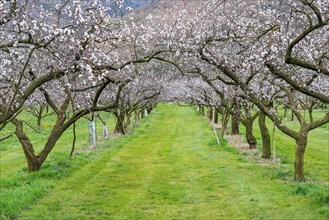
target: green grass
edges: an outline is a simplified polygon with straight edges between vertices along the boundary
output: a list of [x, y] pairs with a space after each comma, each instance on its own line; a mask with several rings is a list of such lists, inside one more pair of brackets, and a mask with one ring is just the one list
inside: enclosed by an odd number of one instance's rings
[[[21, 170], [27, 167], [26, 161], [20, 144], [18, 140], [15, 136], [6, 140], [0, 143], [0, 168], [1, 178], [8, 178], [15, 174]], [[38, 133], [33, 130], [25, 125], [26, 134], [28, 135], [31, 140], [35, 149], [36, 153], [40, 152], [42, 150], [47, 139], [47, 134], [49, 134], [55, 121], [55, 117], [51, 116], [46, 118], [42, 121], [42, 125], [40, 129], [42, 133]], [[77, 138], [76, 147], [76, 152], [83, 151], [88, 148], [88, 122], [85, 118], [76, 123]], [[71, 149], [73, 137], [72, 125], [62, 136], [59, 140], [51, 153], [50, 152], [49, 158], [51, 158], [54, 153], [65, 153], [69, 154]], [[23, 112], [20, 116], [20, 118], [26, 121], [30, 124], [36, 126], [36, 119], [26, 112]], [[96, 131], [98, 134], [98, 139], [101, 145], [103, 140], [102, 137], [102, 124], [96, 118]], [[9, 124], [4, 131], [1, 131], [1, 133], [8, 134], [15, 132], [13, 124]], [[109, 130], [114, 127], [114, 121], [112, 117], [108, 121], [108, 126]], [[46, 160], [45, 164], [48, 162]]]
[[[74, 157], [70, 158], [69, 155], [71, 149], [73, 133], [71, 129], [64, 133], [42, 167], [41, 172], [30, 174], [27, 173], [27, 166], [23, 152], [17, 138], [13, 137], [0, 143], [0, 207], [0, 219], [15, 218], [22, 209], [29, 205], [49, 191], [61, 178], [70, 174], [74, 171], [80, 168], [98, 154], [99, 149], [92, 153], [88, 153], [88, 120], [82, 120], [77, 123], [77, 135], [76, 152]], [[54, 117], [50, 116], [43, 120], [40, 130], [43, 133], [38, 133], [27, 127], [27, 132], [37, 152], [41, 150], [44, 144], [47, 139], [47, 135], [52, 127], [51, 126], [54, 122]], [[33, 125], [37, 124], [35, 118], [31, 117], [27, 112], [23, 112], [20, 117]], [[101, 149], [103, 144], [101, 123], [96, 120], [97, 132], [100, 134], [98, 138]], [[14, 128], [10, 123], [2, 133], [7, 134], [13, 133]], [[108, 128], [113, 127], [113, 119], [110, 118]]]
[[55, 153], [48, 163], [44, 166], [42, 170], [37, 173], [29, 174], [24, 170], [21, 171], [9, 178], [2, 179], [0, 184], [1, 190], [0, 194], [1, 200], [1, 212], [0, 219], [9, 219], [16, 218], [20, 211], [44, 195], [55, 186], [57, 181], [78, 169], [89, 161], [90, 161], [91, 155], [82, 154], [78, 157], [72, 158], [67, 157], [67, 154], [59, 153]]
[[[309, 176], [316, 177], [314, 182], [296, 183], [289, 177], [290, 165], [258, 165], [252, 160], [240, 159], [244, 156], [224, 142], [217, 146], [212, 130], [203, 118], [199, 117], [195, 109], [167, 104], [161, 104], [151, 115], [143, 120], [131, 136], [123, 136], [114, 140], [109, 140], [108, 146], [103, 150], [99, 150], [94, 157], [87, 157], [87, 162], [83, 162], [80, 168], [68, 168], [71, 172], [59, 178], [50, 177], [54, 174], [47, 174], [51, 169], [45, 168], [46, 175], [35, 174], [40, 181], [37, 185], [44, 181], [45, 185], [50, 184], [46, 191], [31, 199], [30, 206], [20, 213], [14, 213], [20, 219], [328, 219], [328, 185], [319, 185], [317, 181], [327, 182], [328, 175], [312, 170], [308, 170]], [[24, 192], [32, 188], [31, 184], [19, 192]], [[28, 178], [35, 179], [31, 174], [26, 174]], [[64, 167], [73, 162], [64, 162]], [[13, 196], [20, 202], [20, 197]], [[328, 163], [328, 159], [324, 159], [324, 163]], [[12, 186], [16, 183], [7, 183]]]

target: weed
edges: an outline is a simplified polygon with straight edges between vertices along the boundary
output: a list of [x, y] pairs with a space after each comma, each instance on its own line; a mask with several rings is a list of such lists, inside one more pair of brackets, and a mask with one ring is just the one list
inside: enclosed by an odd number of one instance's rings
[[293, 172], [290, 170], [286, 171], [288, 170], [280, 170], [276, 172], [275, 172], [273, 176], [272, 175], [272, 179], [276, 179], [287, 180], [292, 178], [293, 176]]
[[328, 185], [324, 185], [313, 183], [296, 183], [292, 191], [292, 194], [302, 195], [310, 198], [316, 202], [322, 205], [329, 205], [329, 187]]

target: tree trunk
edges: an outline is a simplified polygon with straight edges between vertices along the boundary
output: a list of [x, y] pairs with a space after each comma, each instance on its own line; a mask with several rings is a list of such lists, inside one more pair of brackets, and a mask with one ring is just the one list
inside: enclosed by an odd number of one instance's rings
[[294, 114], [292, 110], [291, 112], [291, 116], [290, 121], [294, 121]]
[[232, 118], [231, 123], [231, 135], [238, 135], [240, 134], [239, 129], [239, 120], [235, 119], [235, 118], [234, 116], [230, 117]]
[[214, 114], [214, 124], [218, 124], [219, 120], [218, 115], [218, 111], [217, 110], [213, 110], [215, 111]]
[[65, 122], [66, 116], [65, 114], [60, 114], [62, 115], [58, 116], [56, 123], [48, 137], [47, 141], [44, 148], [40, 153], [38, 156], [38, 158], [40, 165], [41, 166], [48, 156], [61, 136], [65, 131], [71, 124], [67, 124], [67, 126], [63, 126], [64, 122]]
[[208, 109], [208, 120], [211, 122], [213, 119], [213, 110], [210, 106]]
[[22, 145], [24, 153], [27, 163], [28, 167], [28, 171], [31, 172], [35, 172], [40, 170], [42, 164], [38, 159], [38, 158], [34, 153], [30, 152], [26, 149], [30, 148], [26, 145], [29, 145], [25, 142], [24, 144], [22, 141], [20, 141]]
[[224, 138], [225, 133], [227, 129], [228, 119], [229, 121], [229, 115], [227, 111], [225, 110], [223, 110], [222, 117], [221, 125], [220, 134], [220, 140], [223, 140]]
[[288, 105], [287, 107], [287, 105], [284, 105], [284, 118], [288, 117], [287, 116]]
[[131, 122], [131, 115], [129, 112], [127, 115], [126, 113], [125, 119], [123, 124], [125, 132], [127, 133], [128, 132], [128, 128]]
[[90, 139], [90, 143], [92, 148], [95, 148], [97, 144], [96, 141], [96, 134], [95, 121], [93, 120], [89, 122], [89, 129]]
[[108, 135], [107, 122], [107, 117], [105, 116], [103, 120], [101, 120], [103, 124], [103, 137], [104, 139], [108, 139]]
[[199, 106], [199, 111], [201, 116], [204, 116], [204, 106], [202, 105]]
[[309, 111], [310, 122], [313, 122], [314, 121], [313, 116], [313, 111], [312, 106], [310, 109], [309, 107], [308, 113]]
[[238, 135], [240, 134], [239, 129], [239, 120], [241, 112], [240, 113], [241, 107], [239, 100], [236, 96], [234, 96], [232, 102], [232, 108], [234, 115], [232, 115], [231, 126], [231, 135]]
[[108, 139], [108, 131], [106, 123], [104, 126], [103, 124], [103, 137], [104, 139]]
[[294, 179], [297, 181], [305, 181], [304, 172], [304, 155], [307, 143], [307, 133], [300, 135], [299, 137], [296, 141], [295, 160], [295, 168]]
[[246, 120], [245, 126], [246, 128], [246, 138], [249, 145], [250, 150], [251, 149], [255, 149], [257, 144], [256, 138], [254, 137], [253, 132], [253, 121], [251, 120]]
[[135, 118], [134, 116], [135, 120], [135, 121], [139, 121], [140, 117], [140, 115], [138, 111], [136, 109], [134, 112]]
[[28, 166], [28, 171], [31, 172], [36, 172], [40, 170], [41, 166], [41, 165], [37, 159], [32, 159], [28, 157], [26, 157], [27, 162]]
[[261, 111], [259, 115], [259, 125], [261, 133], [262, 139], [262, 145], [263, 151], [262, 158], [270, 159], [271, 157], [271, 150], [270, 137], [269, 132], [266, 125], [266, 115], [265, 113]]
[[135, 110], [134, 113], [134, 122], [133, 127], [136, 127], [139, 120], [139, 115], [138, 111]]
[[73, 135], [72, 146], [70, 154], [70, 157], [72, 157], [75, 149], [76, 141], [76, 125], [74, 121], [72, 131], [73, 131]]
[[115, 131], [113, 132], [121, 134], [125, 134], [124, 124], [124, 120], [125, 118], [123, 113], [119, 113], [121, 114], [118, 114], [116, 122]]
[[42, 113], [41, 111], [38, 115], [37, 120], [37, 126], [40, 127], [41, 127]]
[[25, 134], [23, 128], [23, 122], [17, 119], [13, 119], [12, 121], [15, 125], [16, 129], [15, 133], [20, 142], [23, 149], [24, 154], [27, 162], [29, 172], [34, 172], [40, 170], [41, 164], [38, 158], [35, 154], [33, 146], [30, 140]]

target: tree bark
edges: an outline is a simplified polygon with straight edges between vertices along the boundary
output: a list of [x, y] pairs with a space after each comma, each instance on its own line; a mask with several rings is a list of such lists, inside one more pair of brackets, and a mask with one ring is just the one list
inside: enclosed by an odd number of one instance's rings
[[73, 135], [72, 146], [70, 154], [70, 157], [72, 157], [75, 149], [76, 141], [76, 125], [74, 121], [72, 131], [73, 131]]
[[125, 133], [129, 133], [129, 132], [128, 128], [131, 123], [131, 113], [124, 113], [126, 114], [125, 117], [123, 124], [123, 126]]
[[199, 112], [201, 116], [204, 116], [204, 106], [203, 105], [199, 105]]
[[231, 126], [231, 135], [238, 135], [240, 134], [239, 127], [239, 120], [237, 119], [233, 116], [232, 115]]
[[209, 107], [208, 110], [208, 120], [211, 122], [213, 118], [213, 111], [212, 107]]
[[39, 155], [39, 159], [40, 165], [42, 165], [44, 161], [45, 161], [49, 154], [52, 150], [57, 142], [61, 136], [69, 126], [68, 124], [67, 127], [63, 126], [64, 123], [66, 118], [65, 114], [64, 113], [59, 116], [58, 117], [56, 123], [51, 132], [48, 138], [44, 148], [40, 153]]
[[240, 133], [239, 129], [239, 125], [240, 121], [239, 122], [241, 106], [239, 100], [236, 96], [234, 96], [232, 102], [233, 107], [232, 105], [234, 115], [232, 115], [231, 128], [231, 135], [239, 135]]
[[291, 116], [290, 121], [294, 121], [294, 114], [292, 110], [291, 112]]
[[253, 121], [251, 120], [246, 120], [245, 124], [246, 130], [246, 138], [249, 145], [250, 150], [251, 149], [255, 149], [257, 144], [256, 138], [254, 137], [253, 132]]
[[221, 127], [220, 132], [220, 140], [223, 140], [224, 138], [225, 133], [227, 129], [227, 126], [229, 118], [229, 114], [224, 108], [222, 115]]
[[139, 120], [139, 113], [136, 109], [134, 112], [134, 122], [133, 127], [136, 127]]
[[313, 107], [309, 108], [308, 113], [309, 111], [310, 122], [313, 122], [314, 121], [313, 116], [313, 108], [311, 108]]
[[261, 111], [259, 115], [259, 125], [261, 133], [262, 141], [262, 145], [263, 151], [262, 158], [269, 159], [271, 158], [271, 150], [270, 137], [269, 132], [266, 125], [266, 115], [265, 113]]
[[41, 127], [42, 113], [41, 111], [38, 115], [37, 120], [37, 126], [40, 127]]
[[214, 124], [218, 124], [219, 120], [218, 115], [218, 111], [217, 110], [213, 110], [215, 111], [214, 116]]
[[[124, 121], [125, 117], [123, 113], [120, 113], [116, 116], [117, 118], [114, 132], [117, 133], [121, 134], [125, 134]], [[142, 110], [142, 114], [143, 116], [143, 112]]]
[[23, 128], [23, 122], [17, 119], [14, 119], [12, 120], [16, 127], [16, 129], [15, 133], [20, 142], [23, 149], [24, 154], [27, 162], [29, 172], [35, 172], [39, 170], [40, 170], [41, 164], [38, 158], [35, 154], [33, 146], [31, 142], [27, 136], [25, 134]]
[[307, 143], [307, 133], [305, 133], [300, 135], [300, 139], [299, 137], [296, 141], [295, 161], [295, 168], [294, 179], [297, 181], [305, 181], [304, 172], [304, 155]]

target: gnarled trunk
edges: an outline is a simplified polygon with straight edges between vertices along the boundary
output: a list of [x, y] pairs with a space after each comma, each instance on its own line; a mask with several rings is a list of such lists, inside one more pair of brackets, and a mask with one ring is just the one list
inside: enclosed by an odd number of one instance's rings
[[241, 114], [240, 109], [241, 111], [241, 105], [239, 99], [235, 96], [234, 95], [232, 102], [232, 107], [233, 113], [231, 123], [231, 135], [238, 135], [240, 134], [239, 127], [239, 123], [240, 123], [239, 119]]
[[208, 109], [208, 120], [211, 122], [213, 119], [213, 110], [210, 106]]
[[65, 131], [71, 124], [68, 124], [64, 125], [66, 118], [65, 114], [60, 114], [62, 115], [58, 115], [58, 117], [56, 123], [51, 132], [43, 149], [38, 156], [38, 158], [40, 165], [41, 166], [48, 156], [61, 136]]
[[40, 162], [39, 162], [38, 158], [35, 154], [33, 146], [29, 139], [25, 134], [23, 128], [23, 122], [17, 119], [13, 119], [12, 121], [15, 125], [16, 129], [15, 133], [21, 144], [27, 163], [29, 172], [34, 172], [39, 170], [41, 166]]
[[121, 134], [125, 134], [125, 130], [124, 123], [125, 117], [123, 113], [121, 113], [116, 116], [117, 118], [114, 132], [117, 133]]
[[304, 172], [304, 155], [307, 143], [307, 133], [302, 133], [296, 141], [295, 160], [295, 164], [294, 162], [295, 168], [294, 179], [297, 181], [305, 181]]
[[249, 145], [250, 150], [251, 149], [255, 149], [257, 144], [256, 138], [254, 137], [253, 132], [253, 121], [251, 120], [246, 120], [245, 124], [246, 130], [246, 138]]
[[259, 124], [262, 140], [262, 145], [263, 151], [262, 158], [270, 159], [271, 157], [271, 150], [270, 137], [269, 132], [266, 125], [266, 115], [265, 113], [261, 111], [259, 115]]
[[23, 122], [17, 119], [12, 119], [12, 121], [15, 125], [16, 129], [15, 133], [20, 142], [22, 146], [27, 163], [29, 172], [34, 172], [40, 170], [41, 167], [43, 163], [65, 130], [65, 128], [61, 127], [61, 126], [65, 120], [65, 115], [62, 115], [57, 118], [56, 124], [51, 133], [49, 136], [44, 148], [40, 153], [39, 155], [35, 155], [34, 149], [32, 144], [30, 140], [24, 132], [23, 127]]
[[140, 111], [140, 115], [142, 119], [145, 117], [145, 111], [143, 109]]
[[139, 113], [136, 109], [134, 112], [134, 122], [133, 127], [136, 127], [139, 120], [139, 116], [140, 118]]
[[131, 123], [131, 113], [126, 113], [125, 119], [123, 125], [124, 125], [124, 129], [126, 133], [128, 132], [128, 128]]
[[238, 135], [240, 134], [239, 129], [239, 120], [232, 116], [231, 127], [231, 135]]
[[41, 165], [38, 160], [39, 159], [33, 159], [26, 157], [27, 162], [28, 166], [28, 171], [31, 172], [36, 172], [40, 170], [41, 166]]
[[229, 120], [229, 113], [224, 109], [222, 113], [221, 127], [220, 132], [220, 140], [223, 140], [224, 138], [225, 133], [227, 129], [227, 125]]
[[34, 154], [34, 150], [32, 151], [29, 149], [33, 149], [32, 145], [30, 145], [29, 140], [25, 139], [24, 141], [22, 138], [19, 138], [21, 144], [23, 149], [26, 160], [28, 167], [28, 171], [31, 172], [35, 172], [40, 170], [42, 164], [39, 160], [37, 156]]

